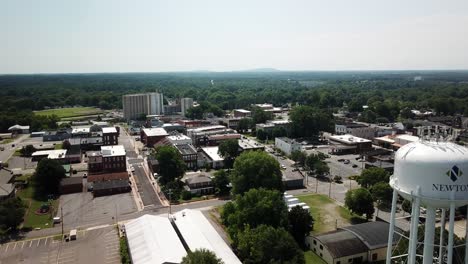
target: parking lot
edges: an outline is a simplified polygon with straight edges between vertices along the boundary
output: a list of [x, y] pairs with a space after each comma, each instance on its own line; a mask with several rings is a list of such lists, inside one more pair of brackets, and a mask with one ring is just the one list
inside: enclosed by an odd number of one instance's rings
[[[127, 193], [93, 198], [92, 193], [78, 193], [74, 194], [62, 195], [60, 198], [60, 207], [63, 208], [64, 228], [69, 229], [91, 225], [97, 225], [114, 221], [116, 217], [118, 221], [119, 216], [126, 215], [137, 211], [136, 205], [131, 193]], [[58, 217], [61, 213], [59, 208]]]
[[99, 263], [109, 264], [120, 263], [119, 246], [119, 242], [117, 230], [113, 227], [89, 231], [82, 230], [77, 232], [77, 239], [72, 241], [66, 242], [50, 237], [14, 242], [0, 245], [0, 263], [5, 264], [29, 263], [52, 264]]

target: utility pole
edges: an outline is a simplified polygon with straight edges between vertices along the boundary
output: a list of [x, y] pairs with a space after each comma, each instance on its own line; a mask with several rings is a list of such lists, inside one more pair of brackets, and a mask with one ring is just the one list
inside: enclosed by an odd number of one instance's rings
[[331, 190], [332, 182], [331, 173], [329, 176], [330, 185], [329, 186], [329, 195], [328, 195], [330, 199], [331, 197]]
[[169, 193], [168, 191], [169, 197], [169, 216], [172, 214], [171, 209], [171, 201], [172, 193], [172, 189], [169, 189]]
[[61, 207], [61, 224], [62, 238], [63, 240], [64, 232], [64, 224], [63, 211], [63, 207]]

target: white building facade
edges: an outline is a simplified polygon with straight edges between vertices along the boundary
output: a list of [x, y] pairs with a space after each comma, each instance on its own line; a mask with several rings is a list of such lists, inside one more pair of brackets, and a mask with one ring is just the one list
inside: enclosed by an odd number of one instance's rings
[[123, 105], [123, 111], [125, 119], [130, 120], [138, 118], [141, 114], [150, 115], [160, 115], [164, 114], [163, 101], [163, 93], [145, 93], [143, 94], [135, 94], [123, 95], [122, 101]]

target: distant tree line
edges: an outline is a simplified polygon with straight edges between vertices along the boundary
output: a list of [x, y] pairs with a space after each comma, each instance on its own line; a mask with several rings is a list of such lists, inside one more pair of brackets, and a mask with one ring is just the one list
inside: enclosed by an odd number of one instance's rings
[[[403, 72], [382, 73], [365, 72], [343, 73], [289, 72], [278, 73], [191, 73], [115, 74], [34, 75], [10, 75], [0, 76], [0, 97], [3, 101], [0, 105], [0, 130], [12, 123], [24, 123], [31, 124], [31, 111], [58, 107], [79, 105], [84, 106], [95, 106], [104, 109], [122, 108], [122, 95], [129, 93], [157, 91], [164, 93], [164, 96], [173, 98], [190, 97], [201, 103], [200, 109], [188, 111], [190, 116], [196, 119], [208, 111], [220, 117], [225, 109], [246, 108], [255, 103], [271, 103], [276, 106], [297, 105], [308, 105], [318, 110], [313, 115], [319, 119], [343, 106], [352, 112], [362, 112], [359, 118], [363, 121], [376, 122], [393, 121], [411, 116], [410, 109], [434, 109], [437, 113], [446, 115], [463, 114], [468, 115], [468, 72], [431, 72], [419, 73]], [[424, 81], [413, 82], [413, 75], [424, 75]], [[14, 118], [16, 122], [10, 122], [9, 116]], [[363, 110], [363, 105], [368, 105], [367, 110]]]

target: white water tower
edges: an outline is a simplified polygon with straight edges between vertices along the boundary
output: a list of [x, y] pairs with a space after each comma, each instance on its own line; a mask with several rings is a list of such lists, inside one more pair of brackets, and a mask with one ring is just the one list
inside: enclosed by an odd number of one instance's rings
[[[468, 149], [450, 142], [420, 141], [405, 145], [398, 150], [395, 155], [395, 167], [394, 174], [390, 179], [390, 185], [394, 189], [392, 203], [389, 235], [386, 264], [390, 264], [392, 256], [392, 246], [394, 231], [397, 194], [412, 202], [412, 211], [407, 264], [421, 263], [416, 261], [416, 255], [420, 207], [426, 207], [426, 216], [424, 237], [423, 264], [434, 264], [434, 241], [436, 214], [436, 209], [441, 209], [442, 229], [445, 225], [445, 210], [450, 209], [449, 226], [449, 235], [446, 248], [442, 231], [440, 239], [438, 263], [443, 263], [445, 254], [448, 264], [453, 262], [455, 208], [468, 205]], [[466, 247], [464, 256], [468, 256], [468, 247]], [[465, 263], [468, 263], [468, 257], [465, 257]]]

